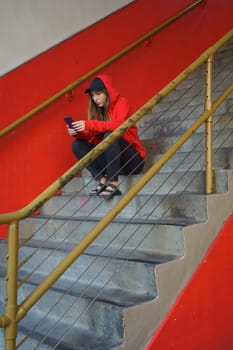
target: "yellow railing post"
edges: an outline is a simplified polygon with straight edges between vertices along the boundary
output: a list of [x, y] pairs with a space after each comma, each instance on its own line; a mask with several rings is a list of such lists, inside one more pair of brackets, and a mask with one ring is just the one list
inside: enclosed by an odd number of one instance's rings
[[[208, 194], [213, 193], [214, 189], [214, 184], [213, 161], [213, 115], [212, 113], [205, 123], [205, 137], [206, 159], [206, 193]], [[211, 111], [213, 106], [212, 93], [212, 87], [213, 65], [213, 55], [212, 55], [207, 59], [206, 64], [206, 75], [205, 98], [205, 110]]]
[[16, 318], [18, 306], [17, 303], [17, 282], [18, 260], [18, 221], [14, 221], [9, 225], [8, 240], [7, 266], [6, 285], [6, 293], [5, 314], [9, 321], [9, 324], [5, 328], [5, 333], [4, 331], [5, 339], [5, 350], [16, 350], [17, 325]]

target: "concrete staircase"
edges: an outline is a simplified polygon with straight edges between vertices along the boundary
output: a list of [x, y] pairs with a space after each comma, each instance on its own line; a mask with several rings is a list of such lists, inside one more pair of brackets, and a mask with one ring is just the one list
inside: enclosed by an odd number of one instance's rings
[[[29, 338], [18, 348], [25, 350], [33, 349], [46, 350], [56, 349], [65, 350], [100, 350], [121, 349], [134, 350], [144, 349], [151, 336], [194, 271], [225, 220], [233, 210], [233, 97], [229, 97], [216, 113], [214, 131], [214, 167], [216, 187], [214, 195], [206, 196], [205, 191], [205, 181], [203, 144], [204, 140], [204, 127], [200, 129], [141, 191], [137, 196], [116, 218], [84, 253], [53, 286], [20, 323], [18, 342], [29, 333]], [[19, 271], [19, 282], [28, 277], [27, 281], [19, 289], [19, 305], [34, 288], [71, 250], [119, 200], [104, 201], [99, 198], [89, 198], [88, 193], [94, 184], [85, 170], [82, 177], [74, 179], [65, 186], [60, 196], [55, 196], [42, 207], [40, 215], [23, 220], [20, 224], [20, 236], [21, 240], [34, 236], [19, 250], [19, 262], [26, 261]], [[148, 156], [145, 171], [166, 151], [202, 111], [203, 98], [201, 94], [203, 72], [201, 68], [181, 85], [139, 123], [139, 128], [143, 132], [142, 137], [148, 150]], [[216, 75], [218, 79], [214, 92], [215, 96], [221, 91], [227, 80], [232, 82], [233, 72], [232, 60], [233, 46], [231, 42], [216, 55]], [[4, 291], [5, 260], [6, 242], [2, 241], [0, 245], [0, 289]], [[128, 178], [120, 177], [121, 188], [124, 194], [143, 175], [136, 175]], [[5, 348], [1, 338], [0, 348]], [[0, 307], [2, 312], [2, 302], [1, 298]]]

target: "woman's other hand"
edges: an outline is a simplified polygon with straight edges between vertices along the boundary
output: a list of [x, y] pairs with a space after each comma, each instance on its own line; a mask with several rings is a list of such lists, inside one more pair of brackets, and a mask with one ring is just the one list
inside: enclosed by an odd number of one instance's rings
[[73, 136], [77, 135], [77, 131], [75, 129], [71, 128], [70, 129], [67, 125], [67, 130], [69, 135], [72, 136]]

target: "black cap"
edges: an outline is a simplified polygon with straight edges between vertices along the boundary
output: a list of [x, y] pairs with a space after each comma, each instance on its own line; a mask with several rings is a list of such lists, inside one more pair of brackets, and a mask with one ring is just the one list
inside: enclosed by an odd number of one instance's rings
[[91, 91], [99, 91], [105, 89], [105, 86], [100, 78], [95, 78], [91, 83], [89, 87], [89, 89], [88, 87], [85, 91], [85, 93], [89, 93]]

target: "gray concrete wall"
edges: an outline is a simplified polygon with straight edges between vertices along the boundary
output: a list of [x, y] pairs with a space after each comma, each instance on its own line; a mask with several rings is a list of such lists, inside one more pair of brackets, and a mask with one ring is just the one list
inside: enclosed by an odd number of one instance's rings
[[0, 40], [1, 44], [0, 57], [0, 75], [4, 74], [21, 64], [36, 56], [40, 53], [52, 47], [65, 39], [89, 26], [133, 1], [131, 0], [51, 0], [0, 0]]

